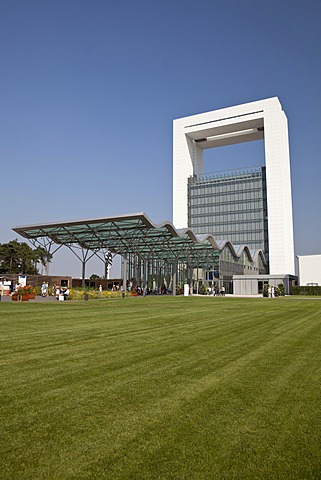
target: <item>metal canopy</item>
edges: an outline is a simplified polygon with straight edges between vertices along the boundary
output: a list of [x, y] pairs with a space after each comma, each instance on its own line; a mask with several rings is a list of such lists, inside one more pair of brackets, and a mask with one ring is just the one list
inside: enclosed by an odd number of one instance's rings
[[116, 255], [135, 254], [146, 260], [151, 258], [173, 262], [185, 262], [192, 266], [210, 265], [219, 258], [219, 253], [224, 247], [228, 246], [235, 257], [240, 257], [245, 250], [250, 261], [254, 261], [260, 253], [265, 264], [264, 254], [260, 251], [256, 251], [253, 257], [247, 246], [240, 246], [237, 251], [229, 241], [217, 242], [212, 235], [204, 235], [198, 236], [190, 229], [176, 229], [171, 222], [164, 222], [160, 224], [155, 224], [143, 213], [66, 222], [14, 227], [15, 232], [34, 243], [46, 242], [51, 244], [64, 245], [70, 247], [78, 247], [95, 252], [106, 249]]

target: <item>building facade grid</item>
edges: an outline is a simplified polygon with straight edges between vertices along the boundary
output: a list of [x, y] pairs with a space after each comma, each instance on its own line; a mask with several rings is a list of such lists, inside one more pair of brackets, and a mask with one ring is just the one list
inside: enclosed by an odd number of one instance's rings
[[268, 256], [268, 236], [265, 167], [257, 167], [246, 170], [220, 173], [206, 176], [193, 175], [188, 178], [188, 226], [198, 233], [209, 233], [219, 239], [228, 239], [235, 245], [247, 244], [251, 251], [260, 249], [265, 252], [266, 259]]

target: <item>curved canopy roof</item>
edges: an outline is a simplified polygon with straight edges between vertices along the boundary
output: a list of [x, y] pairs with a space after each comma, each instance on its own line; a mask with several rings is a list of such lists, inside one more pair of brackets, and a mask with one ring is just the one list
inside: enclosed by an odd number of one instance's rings
[[185, 262], [193, 266], [205, 264], [209, 265], [218, 258], [220, 251], [227, 246], [235, 257], [240, 257], [245, 251], [250, 261], [256, 261], [259, 254], [262, 258], [262, 262], [266, 264], [263, 252], [259, 250], [252, 254], [246, 245], [236, 248], [227, 240], [219, 242], [211, 235], [197, 235], [189, 228], [177, 230], [171, 222], [166, 221], [160, 224], [155, 224], [143, 213], [136, 213], [127, 215], [45, 224], [14, 227], [13, 230], [30, 241], [37, 242], [41, 239], [45, 239], [49, 242], [70, 247], [76, 246], [93, 251], [105, 249], [113, 253], [122, 255], [129, 253], [137, 254], [146, 259], [155, 258], [161, 260]]

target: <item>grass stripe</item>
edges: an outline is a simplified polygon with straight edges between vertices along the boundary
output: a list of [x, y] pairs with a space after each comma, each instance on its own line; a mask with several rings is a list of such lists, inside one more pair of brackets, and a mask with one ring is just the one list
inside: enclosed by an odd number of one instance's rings
[[318, 479], [321, 471], [321, 417], [319, 408], [321, 344], [321, 302], [294, 299], [172, 298], [151, 298], [52, 304], [2, 304], [0, 310], [1, 337], [0, 342], [1, 418], [0, 453], [2, 479], [172, 479]]

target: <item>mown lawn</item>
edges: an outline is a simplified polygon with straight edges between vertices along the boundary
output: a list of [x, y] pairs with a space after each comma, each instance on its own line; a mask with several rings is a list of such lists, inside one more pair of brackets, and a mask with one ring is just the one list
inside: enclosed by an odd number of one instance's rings
[[38, 304], [0, 303], [0, 336], [1, 340], [0, 375], [1, 396], [0, 451], [0, 480], [41, 479], [174, 479], [263, 480], [321, 479], [321, 300], [288, 298], [270, 299], [197, 298], [154, 297], [99, 301]]

